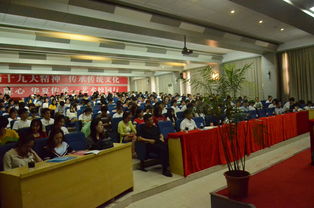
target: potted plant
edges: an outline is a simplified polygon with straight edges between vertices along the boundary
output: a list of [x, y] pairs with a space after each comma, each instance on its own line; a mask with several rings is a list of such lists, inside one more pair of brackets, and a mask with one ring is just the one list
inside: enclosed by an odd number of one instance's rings
[[[199, 79], [185, 80], [190, 83], [194, 89], [201, 89], [205, 92], [201, 109], [206, 116], [215, 117], [218, 122], [218, 131], [220, 135], [222, 147], [228, 169], [224, 174], [226, 178], [230, 197], [234, 197], [239, 198], [247, 196], [248, 192], [248, 184], [250, 173], [246, 171], [245, 161], [246, 151], [246, 142], [249, 130], [250, 127], [253, 132], [252, 134], [256, 141], [264, 141], [260, 138], [264, 135], [262, 124], [257, 122], [253, 125], [246, 122], [247, 114], [243, 112], [235, 105], [231, 102], [236, 98], [237, 93], [241, 90], [243, 83], [247, 82], [245, 76], [246, 72], [250, 69], [251, 65], [247, 64], [240, 68], [237, 68], [233, 65], [226, 64], [222, 66], [222, 70], [219, 77], [213, 76], [214, 72], [212, 67], [208, 66], [201, 70], [201, 75], [203, 79]], [[244, 135], [242, 134], [243, 139], [238, 135], [239, 125], [241, 125], [244, 130]], [[227, 94], [231, 93], [232, 97]]]

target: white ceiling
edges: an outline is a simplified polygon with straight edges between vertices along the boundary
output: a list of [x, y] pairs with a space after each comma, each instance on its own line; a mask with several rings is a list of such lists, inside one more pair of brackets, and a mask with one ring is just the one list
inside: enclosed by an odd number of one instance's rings
[[[200, 24], [205, 23], [209, 25], [229, 31], [233, 31], [237, 33], [259, 38], [263, 40], [268, 40], [278, 42], [280, 43], [290, 41], [309, 36], [310, 34], [292, 26], [286, 24], [275, 19], [247, 8], [234, 3], [228, 0], [120, 0], [120, 1], [135, 5], [152, 9], [165, 13], [172, 14], [176, 16], [185, 18], [200, 22]], [[235, 10], [235, 14], [230, 14], [230, 10]], [[263, 24], [258, 24], [258, 20], [263, 20]], [[280, 31], [281, 27], [285, 29], [284, 32]]]
[[[0, 49], [8, 54], [12, 52], [32, 52], [46, 54], [47, 60], [40, 61], [36, 60], [21, 60], [18, 53], [10, 58], [2, 56], [0, 64], [41, 64], [51, 68], [56, 65], [82, 67], [86, 72], [89, 68], [106, 69], [104, 70], [119, 69], [120, 73], [129, 70], [132, 77], [132, 72], [147, 75], [143, 71], [151, 73], [157, 72], [172, 71], [177, 72], [187, 68], [203, 66], [209, 63], [220, 63], [224, 54], [236, 51], [245, 51], [259, 54], [276, 51], [279, 43], [300, 39], [312, 35], [297, 28], [227, 0], [99, 0], [58, 0], [54, 1], [40, 0], [27, 1], [23, 0], [14, 0], [0, 6]], [[63, 32], [88, 35], [107, 39], [107, 41], [124, 45], [122, 49], [102, 47], [99, 42], [87, 42], [71, 39], [68, 43], [52, 42], [37, 39], [41, 30]], [[99, 63], [95, 61], [88, 63], [73, 62], [69, 59], [61, 62], [51, 62], [50, 58], [56, 55], [67, 56], [74, 54], [108, 56], [114, 60], [119, 60], [129, 61], [129, 64], [119, 65], [114, 61], [107, 63]], [[187, 47], [194, 50], [196, 56], [184, 56], [180, 53], [183, 46], [183, 35], [187, 35]], [[114, 8], [111, 12], [98, 10], [97, 5], [104, 8], [109, 1], [114, 5], [108, 5]], [[170, 65], [162, 68], [165, 62], [171, 62], [186, 63], [184, 67]], [[167, 52], [150, 52], [148, 48], [157, 48]], [[175, 25], [167, 24], [167, 21], [173, 21]], [[235, 14], [230, 14], [230, 10], [235, 10]], [[262, 19], [264, 24], [257, 24]], [[285, 28], [284, 32], [279, 30]], [[155, 66], [150, 65], [152, 62]]]

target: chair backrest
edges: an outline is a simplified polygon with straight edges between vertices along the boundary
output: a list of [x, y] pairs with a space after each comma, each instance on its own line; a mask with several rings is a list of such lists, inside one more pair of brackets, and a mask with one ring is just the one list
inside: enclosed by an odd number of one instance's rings
[[176, 132], [176, 131], [171, 121], [160, 121], [159, 123], [158, 121], [158, 126], [161, 133], [165, 137], [166, 139], [169, 133], [172, 133]]
[[255, 119], [257, 118], [257, 111], [255, 110], [250, 110], [252, 111], [248, 111], [248, 120]]
[[257, 113], [260, 119], [260, 117], [266, 117], [267, 116], [266, 111], [265, 109], [259, 109], [258, 108]]
[[263, 106], [265, 108], [269, 108], [267, 107], [271, 104], [269, 103], [264, 103]]
[[11, 148], [15, 147], [16, 143], [10, 143], [0, 146], [0, 171], [3, 171], [3, 158], [6, 152], [10, 150]]
[[267, 116], [271, 116], [275, 114], [275, 108], [267, 108], [266, 111]]
[[123, 119], [121, 118], [113, 118], [111, 121], [112, 128], [112, 132], [111, 132], [110, 136], [113, 140], [114, 142], [119, 143], [120, 141], [120, 139], [118, 131], [118, 126], [119, 122]]
[[177, 119], [175, 125], [175, 127], [176, 131], [180, 131], [180, 125], [183, 119]]
[[203, 126], [204, 128], [205, 126], [205, 121], [203, 117], [196, 117], [192, 119], [195, 121], [197, 127], [200, 128]]
[[184, 112], [177, 112], [176, 115], [178, 119], [183, 119], [184, 117]]
[[211, 124], [212, 122], [213, 124], [214, 125], [218, 125], [219, 123], [219, 119], [214, 116], [210, 115], [207, 115], [205, 118], [205, 120], [206, 126], [210, 126]]
[[44, 158], [45, 153], [44, 148], [47, 144], [48, 138], [39, 138], [41, 139], [37, 139], [36, 138], [34, 147], [33, 150], [38, 154], [39, 158], [40, 156], [43, 160]]
[[108, 110], [111, 111], [115, 109], [116, 109], [116, 105], [108, 105]]
[[85, 136], [82, 132], [73, 132], [75, 133], [66, 134], [65, 136], [65, 140], [73, 149], [77, 151], [80, 150], [86, 150], [87, 148], [87, 144]]
[[29, 132], [30, 134], [31, 128], [29, 127], [25, 127], [27, 128], [22, 128], [17, 130], [17, 134], [18, 133], [20, 137], [28, 134]]
[[101, 110], [101, 105], [97, 104], [93, 107], [93, 111], [97, 111], [97, 112]]

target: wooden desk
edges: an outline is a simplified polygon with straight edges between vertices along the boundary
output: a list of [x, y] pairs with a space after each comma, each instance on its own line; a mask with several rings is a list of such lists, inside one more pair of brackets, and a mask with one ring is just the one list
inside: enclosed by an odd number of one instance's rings
[[114, 147], [103, 151], [96, 155], [77, 156], [77, 158], [61, 163], [51, 163], [45, 162], [37, 163], [35, 168], [28, 169], [27, 167], [18, 168], [6, 171], [0, 172], [0, 178], [1, 202], [2, 208], [67, 208], [71, 207], [80, 208], [93, 208], [102, 204], [129, 189], [133, 188], [133, 177], [131, 151], [131, 144], [114, 144]]
[[314, 110], [312, 109], [310, 109], [309, 112], [309, 117], [310, 121], [312, 119], [314, 119]]

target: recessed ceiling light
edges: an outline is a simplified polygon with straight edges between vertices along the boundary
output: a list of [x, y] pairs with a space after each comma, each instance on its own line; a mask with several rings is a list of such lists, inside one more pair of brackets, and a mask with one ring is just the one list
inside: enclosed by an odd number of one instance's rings
[[235, 10], [231, 10], [230, 13], [233, 14], [235, 13]]
[[257, 23], [262, 24], [263, 22], [263, 20], [259, 20], [259, 22]]
[[280, 31], [284, 31], [284, 28], [281, 28]]
[[309, 9], [313, 12], [314, 12], [314, 6]]

